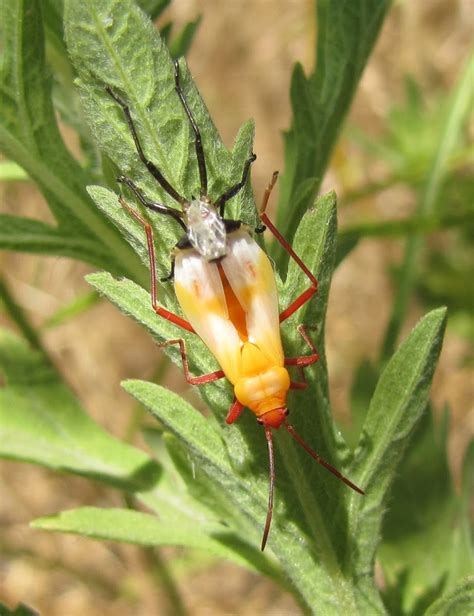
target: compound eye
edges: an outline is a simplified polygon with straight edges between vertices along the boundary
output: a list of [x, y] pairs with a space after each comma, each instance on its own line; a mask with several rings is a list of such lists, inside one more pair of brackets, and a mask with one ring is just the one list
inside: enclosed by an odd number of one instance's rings
[[265, 424], [264, 423], [262, 419], [258, 418], [257, 419], [257, 423], [261, 425]]
[[290, 411], [287, 407], [285, 410], [285, 417], [289, 415]]

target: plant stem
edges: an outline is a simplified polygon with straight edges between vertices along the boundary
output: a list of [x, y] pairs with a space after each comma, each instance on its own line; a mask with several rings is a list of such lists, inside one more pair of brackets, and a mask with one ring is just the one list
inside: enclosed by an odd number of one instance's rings
[[[359, 188], [355, 188], [344, 194], [338, 196], [338, 203], [340, 207], [349, 206], [355, 202], [391, 188], [398, 185], [403, 184], [415, 187], [421, 184], [426, 175], [427, 171], [426, 165], [419, 165], [409, 171], [396, 172], [382, 180], [371, 182]], [[455, 172], [463, 168], [464, 165], [468, 164], [472, 157], [472, 147], [467, 147], [459, 149], [451, 154], [447, 163], [447, 168], [449, 172]]]
[[3, 303], [7, 313], [18, 327], [23, 335], [34, 349], [38, 350], [46, 357], [48, 357], [47, 353], [38, 334], [34, 328], [29, 322], [22, 308], [17, 303], [10, 292], [7, 285], [4, 280], [0, 276], [0, 298]]
[[[474, 53], [472, 53], [462, 74], [454, 94], [446, 121], [442, 129], [437, 150], [425, 185], [417, 205], [415, 216], [421, 218], [426, 218], [432, 215], [435, 209], [437, 198], [448, 168], [449, 158], [458, 141], [463, 126], [468, 115], [472, 98], [472, 82], [474, 70]], [[400, 285], [395, 299], [390, 319], [386, 331], [381, 352], [381, 360], [384, 364], [393, 353], [407, 310], [408, 304], [418, 273], [419, 259], [424, 245], [423, 238], [418, 232], [407, 239], [401, 274]]]
[[[180, 594], [179, 590], [167, 565], [162, 557], [158, 548], [148, 547], [142, 547], [140, 550], [147, 570], [163, 589], [169, 605], [167, 612], [170, 616], [186, 616], [187, 612]], [[124, 499], [125, 504], [128, 509], [137, 510], [134, 504], [133, 498], [129, 495], [125, 494]]]
[[61, 307], [49, 317], [47, 319], [43, 324], [41, 329], [49, 329], [58, 326], [77, 316], [100, 301], [100, 296], [94, 291], [76, 297], [73, 301]]
[[[142, 404], [136, 404], [133, 408], [127, 424], [123, 438], [124, 441], [131, 443], [136, 433], [141, 426], [144, 415], [148, 415]], [[171, 365], [168, 356], [162, 353], [155, 368], [155, 369], [152, 379], [153, 382], [161, 383]]]
[[172, 576], [166, 563], [162, 557], [158, 549], [149, 547], [151, 548], [143, 548], [143, 553], [145, 561], [150, 572], [153, 577], [165, 591], [169, 606], [168, 612], [170, 616], [186, 616], [187, 612], [178, 588]]
[[421, 217], [415, 216], [400, 220], [385, 221], [381, 223], [375, 222], [370, 222], [347, 226], [339, 231], [339, 237], [342, 239], [352, 238], [357, 239], [368, 236], [379, 237], [393, 237], [404, 236], [412, 234], [426, 234], [438, 230], [455, 227], [464, 227], [474, 222], [474, 216], [473, 212], [467, 211], [460, 213], [441, 216]]

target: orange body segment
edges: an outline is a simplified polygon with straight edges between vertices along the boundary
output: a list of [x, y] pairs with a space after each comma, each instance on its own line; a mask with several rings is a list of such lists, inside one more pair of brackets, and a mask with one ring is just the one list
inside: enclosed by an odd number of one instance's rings
[[225, 374], [234, 387], [236, 399], [259, 417], [272, 410], [286, 407], [286, 397], [290, 384], [289, 374], [284, 366], [284, 358], [279, 329], [278, 300], [273, 271], [269, 259], [246, 231], [238, 230], [228, 236], [226, 258], [218, 262], [204, 262], [193, 249], [181, 251], [176, 257], [175, 270], [175, 291], [184, 314], [219, 362]]

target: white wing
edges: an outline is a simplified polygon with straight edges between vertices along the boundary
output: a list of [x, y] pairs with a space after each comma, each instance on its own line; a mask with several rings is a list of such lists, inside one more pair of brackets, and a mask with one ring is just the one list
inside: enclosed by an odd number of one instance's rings
[[225, 275], [228, 280], [246, 315], [246, 321], [248, 340], [256, 345], [268, 359], [271, 365], [278, 366], [284, 366], [284, 356], [281, 341], [279, 319], [278, 298], [274, 274], [271, 264], [266, 254], [250, 236], [242, 229], [229, 235], [227, 245], [227, 255], [221, 262]]
[[184, 250], [177, 253], [175, 261], [174, 277], [175, 281], [175, 291], [183, 312], [195, 330], [214, 355], [228, 378], [234, 384], [241, 373], [241, 342], [236, 328], [229, 318], [223, 286], [216, 262], [208, 262], [193, 250]]

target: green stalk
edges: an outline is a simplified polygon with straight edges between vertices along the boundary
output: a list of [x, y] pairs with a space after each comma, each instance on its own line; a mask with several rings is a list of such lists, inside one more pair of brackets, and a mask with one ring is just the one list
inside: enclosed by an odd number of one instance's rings
[[[469, 112], [473, 97], [472, 84], [474, 76], [474, 53], [472, 53], [464, 69], [453, 97], [449, 112], [442, 130], [436, 154], [424, 188], [419, 199], [415, 214], [419, 218], [426, 218], [433, 215], [441, 186], [448, 169], [449, 159], [458, 141]], [[424, 245], [424, 239], [418, 232], [407, 239], [401, 274], [400, 283], [382, 346], [381, 355], [381, 360], [384, 364], [394, 352], [396, 343], [407, 312], [408, 305], [418, 273], [419, 261]]]
[[4, 280], [0, 277], [0, 300], [2, 301], [7, 313], [15, 324], [16, 324], [23, 335], [33, 348], [41, 352], [46, 357], [48, 357], [46, 350], [44, 348], [40, 338], [33, 326], [29, 322], [23, 310], [17, 303], [10, 292], [7, 285]]

